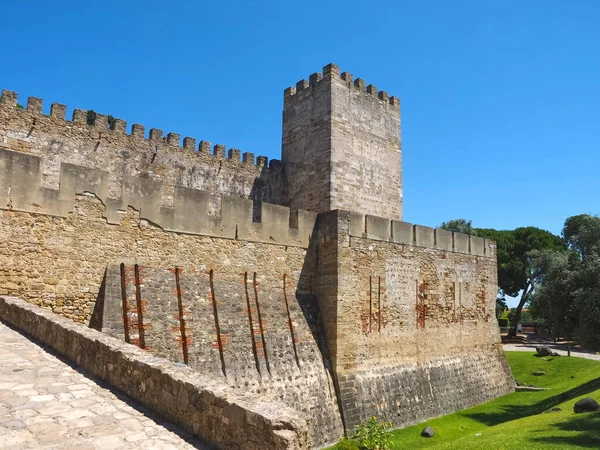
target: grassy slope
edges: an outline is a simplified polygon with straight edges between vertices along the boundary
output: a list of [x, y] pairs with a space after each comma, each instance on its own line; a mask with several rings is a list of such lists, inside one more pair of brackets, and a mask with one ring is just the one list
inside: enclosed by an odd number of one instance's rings
[[[590, 396], [600, 400], [600, 363], [579, 358], [562, 357], [541, 359], [530, 353], [506, 352], [514, 376], [523, 384], [533, 384], [539, 387], [551, 387], [549, 391], [513, 393], [470, 409], [431, 420], [425, 423], [393, 432], [392, 437], [395, 449], [435, 448], [440, 449], [492, 449], [541, 448], [545, 449], [560, 448], [600, 448], [600, 413], [577, 415], [573, 414], [573, 404], [581, 397]], [[436, 435], [429, 439], [420, 437], [420, 432], [427, 424], [434, 428]], [[548, 374], [534, 377], [531, 372], [542, 368]], [[556, 406], [562, 407], [562, 411], [547, 413], [542, 412]]]

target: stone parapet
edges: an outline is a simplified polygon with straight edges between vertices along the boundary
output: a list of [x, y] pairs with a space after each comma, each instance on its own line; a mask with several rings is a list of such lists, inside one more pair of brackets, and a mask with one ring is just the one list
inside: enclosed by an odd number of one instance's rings
[[416, 225], [406, 222], [350, 212], [349, 217], [349, 236], [374, 240], [415, 246], [493, 258], [496, 258], [496, 241], [475, 236], [458, 233], [442, 229], [436, 229], [420, 225]]
[[[0, 98], [0, 108], [6, 114], [14, 116], [18, 119], [30, 118], [32, 122], [32, 132], [37, 128], [53, 128], [49, 132], [58, 136], [66, 132], [72, 133], [74, 128], [87, 131], [92, 139], [105, 140], [128, 138], [130, 147], [138, 147], [141, 140], [145, 140], [150, 145], [160, 145], [161, 149], [183, 151], [191, 151], [199, 153], [210, 153], [210, 142], [200, 141], [196, 147], [196, 139], [191, 137], [184, 137], [183, 142], [179, 133], [169, 132], [165, 137], [163, 130], [155, 128], [150, 129], [146, 138], [145, 135], [146, 126], [139, 124], [133, 124], [130, 129], [130, 134], [127, 133], [127, 122], [118, 118], [80, 109], [74, 109], [71, 120], [66, 119], [67, 106], [54, 102], [51, 106], [49, 115], [43, 114], [43, 100], [35, 97], [28, 97], [26, 109], [17, 107], [18, 101], [18, 93], [3, 89]], [[263, 157], [255, 162], [254, 158], [246, 157], [240, 161], [241, 151], [231, 148], [227, 153], [225, 145], [217, 144], [213, 147], [212, 155], [219, 158], [226, 158], [235, 162], [265, 166], [269, 158]], [[277, 165], [277, 159], [271, 162]]]
[[78, 324], [14, 297], [0, 297], [0, 319], [40, 341], [125, 394], [181, 426], [215, 448], [245, 450], [282, 449], [299, 450], [313, 447], [309, 436], [308, 419], [300, 412], [274, 401], [265, 401], [258, 396], [239, 393], [223, 383], [205, 377], [186, 367], [179, 366], [162, 358], [156, 358], [144, 351], [97, 331]]
[[322, 80], [333, 78], [337, 80], [341, 80], [346, 83], [349, 89], [353, 89], [371, 95], [376, 98], [398, 110], [400, 107], [400, 102], [399, 97], [391, 96], [385, 91], [379, 91], [375, 85], [371, 84], [367, 85], [363, 79], [359, 78], [354, 79], [353, 74], [346, 72], [340, 73], [340, 68], [336, 65], [331, 63], [323, 67], [323, 71], [311, 74], [308, 81], [303, 79], [297, 82], [295, 86], [288, 87], [284, 91], [284, 100], [288, 101], [301, 92], [308, 89], [315, 89]]
[[[109, 198], [108, 193], [109, 172], [65, 163], [60, 164], [60, 189], [42, 188], [42, 159], [36, 156], [0, 149], [0, 191], [8, 193], [8, 202], [0, 207], [4, 209], [65, 217], [73, 211], [76, 194], [93, 195], [100, 199], [106, 207], [104, 214], [109, 224], [119, 224], [125, 211], [130, 207], [140, 212], [140, 219], [148, 221], [167, 231], [304, 247], [308, 247], [316, 218], [316, 213], [299, 210], [293, 212], [287, 207], [265, 203], [256, 204], [248, 199], [222, 196], [219, 200], [221, 204], [219, 216], [209, 215], [209, 207], [212, 199], [209, 192], [178, 186], [174, 187], [173, 208], [162, 206], [163, 182], [140, 177], [125, 175], [122, 182], [120, 198]], [[254, 221], [255, 216], [260, 217], [260, 222]]]

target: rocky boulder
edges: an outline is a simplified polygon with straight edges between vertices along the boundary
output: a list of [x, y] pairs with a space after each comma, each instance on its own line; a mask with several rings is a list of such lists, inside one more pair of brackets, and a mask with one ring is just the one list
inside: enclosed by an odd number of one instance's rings
[[596, 411], [600, 409], [600, 405], [594, 398], [588, 397], [580, 400], [575, 403], [574, 408], [574, 413], [580, 413]]
[[421, 436], [426, 437], [433, 437], [435, 433], [433, 428], [429, 426], [428, 426], [422, 430], [421, 435]]
[[559, 356], [558, 353], [554, 352], [547, 346], [538, 346], [540, 347], [535, 347], [537, 354], [542, 357], [551, 356]]

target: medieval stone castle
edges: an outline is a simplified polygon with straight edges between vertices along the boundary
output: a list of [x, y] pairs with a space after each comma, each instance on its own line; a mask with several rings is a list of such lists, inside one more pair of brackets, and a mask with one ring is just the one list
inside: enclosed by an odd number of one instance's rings
[[[25, 108], [18, 107], [17, 93], [3, 90], [0, 105], [0, 256], [0, 295], [16, 296], [177, 364], [172, 367], [189, 366], [209, 391], [217, 384], [236, 398], [245, 420], [210, 405], [202, 414], [176, 419], [218, 448], [245, 447], [216, 440], [208, 428], [229, 427], [236, 436], [253, 423], [249, 410], [288, 408], [306, 421], [306, 435], [295, 444], [272, 444], [283, 448], [322, 447], [372, 415], [401, 427], [483, 402], [511, 391], [514, 383], [502, 352], [494, 312], [497, 289], [495, 243], [489, 240], [402, 222], [400, 101], [331, 64], [284, 91], [282, 161], [276, 161], [186, 137], [133, 124], [128, 133], [125, 121], [76, 109], [68, 121], [64, 104], [52, 103], [49, 116], [42, 112], [42, 100], [30, 97]], [[280, 439], [302, 431], [274, 425]], [[152, 382], [147, 380], [137, 396], [142, 398]]]

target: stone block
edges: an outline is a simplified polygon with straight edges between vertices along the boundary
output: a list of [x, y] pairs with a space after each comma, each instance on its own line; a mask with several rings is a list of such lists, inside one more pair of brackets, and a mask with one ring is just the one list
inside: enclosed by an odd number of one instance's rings
[[415, 245], [422, 247], [434, 248], [434, 229], [429, 227], [418, 225], [414, 225]]
[[392, 226], [393, 242], [398, 243], [412, 245], [414, 244], [413, 229], [413, 224], [406, 222], [398, 221], [393, 219]]
[[388, 241], [390, 238], [390, 219], [366, 215], [366, 234], [367, 238], [372, 239]]
[[454, 251], [458, 253], [463, 253], [468, 254], [469, 252], [469, 235], [454, 232]]
[[435, 229], [435, 235], [437, 248], [448, 251], [453, 251], [453, 239], [452, 232], [447, 230], [439, 229]]
[[484, 238], [473, 236], [469, 236], [470, 240], [470, 251], [472, 255], [483, 256], [485, 256], [485, 242]]
[[362, 214], [351, 212], [349, 214], [349, 232], [350, 236], [359, 237], [363, 237], [365, 230], [366, 223], [365, 225], [365, 216]]

